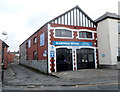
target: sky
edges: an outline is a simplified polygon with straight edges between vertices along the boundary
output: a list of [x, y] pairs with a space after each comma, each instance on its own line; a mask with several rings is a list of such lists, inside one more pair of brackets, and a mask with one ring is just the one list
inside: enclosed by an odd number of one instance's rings
[[[42, 26], [47, 22], [65, 12], [68, 10], [69, 10], [77, 5], [90, 17], [94, 20], [101, 16], [107, 12], [110, 12], [118, 14], [118, 3], [120, 0], [0, 0], [0, 39], [4, 41], [9, 45], [9, 50], [14, 51], [18, 51], [19, 49], [19, 45], [23, 42], [30, 36], [35, 32]], [[2, 35], [2, 32], [5, 32], [3, 31], [7, 32], [8, 36]]]

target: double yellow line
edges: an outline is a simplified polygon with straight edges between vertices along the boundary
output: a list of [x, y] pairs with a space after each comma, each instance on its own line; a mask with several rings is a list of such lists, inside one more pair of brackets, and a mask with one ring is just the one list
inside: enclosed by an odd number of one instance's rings
[[76, 85], [76, 87], [85, 86], [89, 86], [102, 85], [116, 85], [120, 84], [116, 82], [114, 83], [103, 83], [91, 84], [84, 84], [86, 85], [82, 84], [84, 85], [80, 84]]

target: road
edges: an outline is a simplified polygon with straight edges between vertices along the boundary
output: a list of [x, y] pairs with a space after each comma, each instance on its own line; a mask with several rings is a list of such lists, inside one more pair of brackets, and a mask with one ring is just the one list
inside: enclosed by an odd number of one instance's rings
[[[81, 78], [75, 77], [77, 78], [58, 78], [54, 76], [46, 75], [37, 71], [34, 70], [20, 65], [16, 63], [14, 63], [10, 65], [11, 69], [15, 72], [13, 73], [12, 74], [10, 69], [9, 69], [5, 71], [5, 75], [3, 87], [3, 90], [118, 90], [118, 76], [112, 76], [108, 78], [92, 78], [91, 80], [91, 77]], [[90, 76], [89, 74], [88, 76]]]

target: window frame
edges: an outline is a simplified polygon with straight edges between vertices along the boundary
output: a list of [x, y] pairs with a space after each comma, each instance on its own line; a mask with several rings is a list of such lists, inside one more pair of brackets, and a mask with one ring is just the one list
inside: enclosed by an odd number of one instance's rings
[[[67, 39], [73, 39], [73, 30], [68, 28], [63, 28], [59, 27], [61, 28], [55, 28], [54, 31], [54, 38], [58, 38]], [[72, 32], [72, 36], [70, 37], [60, 37], [56, 36], [56, 33], [55, 35], [56, 32], [55, 31], [57, 30], [55, 29], [63, 30], [67, 30], [71, 32]]]
[[[37, 37], [34, 37], [33, 40], [33, 44], [37, 44]], [[36, 39], [36, 40], [35, 41], [35, 39]]]
[[39, 40], [40, 44], [38, 45], [43, 46], [45, 45], [45, 33], [43, 33], [39, 35], [41, 36], [39, 36], [40, 38], [40, 42]]
[[26, 42], [26, 48], [28, 48], [28, 42]]
[[32, 47], [31, 46], [31, 40], [29, 38], [28, 43], [28, 48]]
[[118, 48], [118, 56], [120, 56], [120, 48]]
[[[78, 36], [77, 38], [79, 39], [90, 40], [94, 40], [94, 34], [95, 32], [91, 30], [86, 29], [82, 29], [77, 32]], [[92, 33], [92, 38], [80, 38], [80, 32], [85, 32]]]

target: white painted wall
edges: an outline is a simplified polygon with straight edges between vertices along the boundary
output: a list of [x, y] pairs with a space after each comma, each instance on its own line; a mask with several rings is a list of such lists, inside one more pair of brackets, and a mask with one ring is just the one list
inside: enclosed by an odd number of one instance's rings
[[118, 48], [118, 21], [114, 19], [108, 19], [109, 32], [110, 40], [110, 45], [111, 57], [112, 61], [111, 62], [112, 65], [117, 64]]
[[[102, 65], [113, 65], [117, 64], [118, 47], [118, 27], [117, 20], [112, 19], [108, 19], [108, 18], [98, 23], [97, 32], [98, 38], [98, 42], [99, 58], [99, 64]], [[105, 54], [105, 57], [101, 56], [104, 54]]]
[[[119, 33], [118, 35], [118, 43], [119, 53], [120, 51], [120, 35]], [[118, 3], [118, 15], [120, 15], [120, 0]], [[119, 20], [118, 27], [118, 32], [120, 33], [120, 22]], [[120, 54], [119, 55], [120, 57]]]

